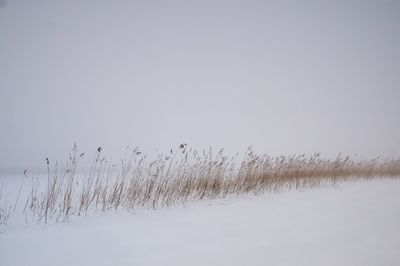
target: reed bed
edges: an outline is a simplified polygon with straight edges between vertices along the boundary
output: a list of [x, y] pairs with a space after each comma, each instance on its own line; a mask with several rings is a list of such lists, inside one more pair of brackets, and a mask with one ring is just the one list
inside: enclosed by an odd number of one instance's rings
[[288, 189], [302, 189], [320, 186], [324, 184], [334, 184], [344, 181], [386, 177], [398, 178], [400, 174], [400, 160], [387, 160], [383, 159], [357, 160], [340, 154], [334, 159], [323, 159], [318, 152], [311, 156], [299, 155], [271, 157], [267, 155], [257, 155], [249, 148], [240, 160], [238, 155], [231, 157], [224, 155], [223, 149], [217, 152], [210, 150], [199, 152], [190, 148], [185, 144], [181, 144], [177, 149], [171, 151], [166, 155], [161, 154], [154, 160], [149, 160], [137, 148], [128, 150], [124, 158], [116, 165], [102, 156], [102, 148], [98, 148], [89, 171], [83, 175], [77, 174], [77, 167], [84, 154], [79, 152], [75, 144], [66, 164], [62, 165], [56, 164], [52, 168], [50, 161], [46, 157], [47, 169], [47, 180], [43, 187], [37, 179], [32, 178], [28, 195], [21, 196], [26, 220], [46, 223], [51, 220], [59, 222], [67, 221], [71, 216], [88, 214], [93, 211], [105, 212], [121, 208], [129, 210], [140, 208], [159, 208], [193, 201], [226, 197], [232, 195], [241, 195], [249, 193], [277, 192]]

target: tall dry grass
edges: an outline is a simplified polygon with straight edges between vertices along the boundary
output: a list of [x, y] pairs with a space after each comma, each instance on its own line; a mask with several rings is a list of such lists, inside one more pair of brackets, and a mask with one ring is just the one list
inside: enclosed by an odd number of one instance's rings
[[[5, 224], [7, 224], [7, 222], [11, 214], [11, 206], [6, 204], [6, 201], [5, 203], [0, 205], [0, 225]], [[0, 203], [4, 202], [3, 201], [2, 185], [1, 187], [0, 185]]]
[[272, 157], [265, 155], [257, 155], [249, 148], [241, 160], [238, 155], [231, 157], [224, 155], [223, 149], [217, 152], [211, 150], [199, 152], [182, 144], [175, 150], [166, 155], [160, 155], [154, 160], [150, 160], [137, 149], [129, 150], [119, 164], [114, 164], [102, 156], [102, 148], [98, 149], [89, 171], [86, 175], [77, 175], [77, 167], [84, 154], [79, 152], [75, 145], [65, 166], [57, 164], [50, 170], [50, 161], [46, 158], [48, 176], [44, 189], [40, 189], [40, 182], [32, 178], [30, 192], [25, 198], [23, 211], [27, 220], [33, 220], [46, 223], [50, 220], [65, 221], [72, 215], [85, 215], [90, 211], [108, 211], [113, 209], [124, 208], [130, 210], [143, 207], [156, 208], [180, 204], [191, 201], [226, 197], [228, 195], [239, 195], [247, 193], [262, 193], [266, 191], [274, 192], [286, 189], [301, 189], [319, 186], [326, 183], [335, 184], [342, 181], [386, 177], [400, 177], [400, 160], [386, 160], [378, 158], [370, 160], [358, 160], [339, 155], [334, 159], [323, 159], [318, 152], [311, 156], [299, 155]]

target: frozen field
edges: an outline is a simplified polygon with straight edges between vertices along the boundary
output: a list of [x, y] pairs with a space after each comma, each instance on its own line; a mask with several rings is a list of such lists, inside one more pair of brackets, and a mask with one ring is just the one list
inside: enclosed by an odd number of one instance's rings
[[157, 210], [139, 210], [132, 213], [121, 211], [84, 217], [73, 217], [69, 223], [59, 224], [32, 224], [26, 225], [10, 221], [9, 225], [0, 227], [0, 266], [88, 265], [92, 266], [109, 265], [288, 265], [347, 265], [355, 266], [380, 265], [391, 266], [400, 265], [400, 180], [384, 180], [344, 183], [335, 188], [331, 187], [302, 191], [287, 191], [282, 193], [191, 203], [183, 207], [175, 207]]

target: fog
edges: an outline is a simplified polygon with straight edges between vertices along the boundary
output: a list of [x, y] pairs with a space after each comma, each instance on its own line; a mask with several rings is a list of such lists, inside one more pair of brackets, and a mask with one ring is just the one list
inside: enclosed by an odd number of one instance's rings
[[0, 0], [0, 172], [45, 166], [45, 156], [53, 161], [65, 159], [74, 142], [84, 151], [93, 154], [102, 145], [104, 153], [115, 158], [122, 156], [127, 145], [138, 146], [145, 152], [166, 152], [184, 142], [195, 148], [226, 148], [227, 153], [243, 152], [250, 144], [258, 153], [282, 154], [322, 152], [325, 156], [334, 156], [340, 152], [370, 157], [379, 155], [400, 158], [400, 1], [101, 1]]

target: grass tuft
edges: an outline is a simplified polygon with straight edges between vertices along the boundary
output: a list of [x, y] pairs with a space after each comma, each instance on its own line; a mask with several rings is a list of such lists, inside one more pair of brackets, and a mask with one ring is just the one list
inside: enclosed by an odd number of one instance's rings
[[[157, 208], [180, 204], [190, 201], [218, 198], [249, 193], [258, 194], [266, 192], [277, 192], [287, 189], [301, 189], [317, 187], [323, 184], [336, 184], [343, 181], [389, 177], [396, 178], [400, 177], [400, 160], [387, 160], [379, 158], [368, 160], [359, 160], [339, 154], [336, 159], [323, 159], [318, 152], [311, 156], [299, 155], [271, 157], [267, 155], [257, 155], [249, 148], [242, 159], [238, 160], [238, 155], [231, 157], [225, 155], [222, 150], [215, 152], [211, 150], [199, 152], [190, 148], [184, 143], [167, 155], [160, 154], [155, 160], [150, 160], [136, 148], [127, 150], [125, 157], [117, 166], [102, 155], [102, 147], [98, 148], [88, 174], [83, 176], [76, 173], [78, 162], [84, 156], [75, 145], [70, 155], [65, 167], [56, 164], [50, 172], [50, 160], [46, 158], [48, 173], [47, 182], [41, 190], [38, 181], [32, 178], [30, 193], [26, 197], [23, 211], [27, 219], [46, 223], [51, 219], [60, 222], [66, 221], [73, 215], [86, 215], [90, 211], [108, 211], [121, 208], [131, 210], [137, 208]], [[0, 208], [0, 223], [6, 223], [11, 212]]]

